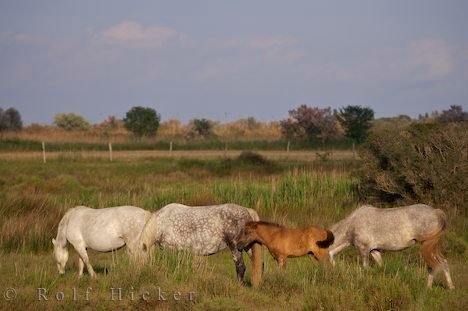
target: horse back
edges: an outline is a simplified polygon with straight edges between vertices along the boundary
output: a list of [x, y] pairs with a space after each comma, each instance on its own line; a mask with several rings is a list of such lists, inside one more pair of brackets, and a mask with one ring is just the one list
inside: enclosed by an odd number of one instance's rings
[[390, 236], [404, 241], [409, 240], [418, 240], [423, 236], [440, 229], [443, 224], [441, 220], [441, 211], [426, 205], [418, 204], [409, 206], [392, 208], [377, 208], [369, 206], [364, 206], [351, 215], [352, 219], [348, 223], [351, 235], [353, 239], [368, 239], [372, 238], [373, 241], [385, 243]]
[[252, 212], [253, 210], [234, 204], [229, 204], [206, 206], [197, 206], [191, 207], [176, 203], [172, 203], [160, 209], [155, 215], [156, 219], [154, 233], [157, 243], [165, 247], [191, 250], [198, 254], [205, 255], [215, 253], [220, 250], [227, 247], [239, 234], [247, 222], [257, 218], [257, 214]]
[[70, 215], [68, 223], [68, 235], [71, 240], [82, 240], [89, 244], [106, 244], [106, 239], [112, 244], [119, 244], [118, 240], [123, 240], [136, 239], [143, 228], [151, 213], [139, 208], [131, 206], [120, 206], [108, 208], [96, 209], [84, 207], [75, 208]]

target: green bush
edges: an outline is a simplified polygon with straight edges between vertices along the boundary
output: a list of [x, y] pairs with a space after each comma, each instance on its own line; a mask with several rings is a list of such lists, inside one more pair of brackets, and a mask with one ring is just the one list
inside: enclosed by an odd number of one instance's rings
[[445, 207], [455, 212], [467, 213], [467, 193], [468, 160], [467, 156], [468, 148], [468, 122], [463, 123], [427, 124], [413, 124], [403, 129], [388, 129], [373, 133], [369, 138], [366, 147], [361, 151], [362, 165], [358, 173], [360, 181], [360, 191], [367, 201], [373, 197], [381, 200], [394, 202], [409, 203], [419, 202], [433, 205], [437, 207]]
[[73, 113], [60, 113], [55, 115], [53, 124], [58, 127], [64, 129], [68, 131], [77, 130], [85, 130], [89, 129], [91, 125], [90, 124], [83, 116]]

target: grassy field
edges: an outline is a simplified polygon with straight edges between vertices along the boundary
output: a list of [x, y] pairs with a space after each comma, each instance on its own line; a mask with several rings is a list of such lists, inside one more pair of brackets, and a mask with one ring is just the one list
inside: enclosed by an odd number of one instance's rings
[[45, 142], [47, 151], [104, 151], [108, 150], [108, 142], [111, 141], [114, 150], [118, 151], [149, 150], [169, 151], [171, 141], [173, 144], [173, 150], [189, 150], [193, 151], [202, 150], [270, 150], [286, 150], [289, 144], [290, 150], [315, 150], [326, 149], [345, 150], [350, 149], [352, 145], [352, 141], [346, 138], [339, 138], [330, 140], [325, 142], [302, 140], [292, 140], [290, 141], [281, 139], [267, 140], [256, 139], [240, 140], [225, 139], [221, 138], [205, 140], [165, 140], [147, 137], [141, 138], [137, 138], [130, 136], [121, 141], [116, 141], [108, 137], [92, 136], [95, 139], [89, 139], [92, 137], [81, 137], [81, 140], [75, 140], [67, 137], [61, 138], [57, 138], [52, 135], [43, 135], [41, 139], [29, 139], [22, 136], [0, 137], [0, 151], [42, 151], [42, 142]]
[[[238, 285], [230, 252], [226, 251], [207, 257], [197, 257], [184, 252], [156, 250], [150, 264], [136, 268], [128, 259], [124, 250], [106, 254], [90, 253], [90, 259], [98, 274], [98, 280], [91, 280], [86, 274], [82, 280], [77, 280], [77, 258], [73, 250], [64, 276], [59, 276], [51, 255], [51, 239], [55, 236], [58, 223], [67, 208], [83, 204], [95, 208], [122, 205], [135, 205], [153, 211], [171, 202], [198, 205], [232, 202], [257, 209], [262, 219], [296, 227], [314, 224], [328, 226], [346, 215], [360, 203], [356, 191], [357, 183], [350, 175], [351, 170], [360, 164], [349, 157], [343, 159], [273, 158], [265, 160], [252, 157], [238, 158], [233, 153], [232, 158], [122, 157], [110, 162], [104, 157], [60, 156], [50, 158], [46, 166], [36, 159], [8, 157], [0, 161], [0, 309], [16, 310], [79, 309], [100, 309], [231, 310], [466, 310], [468, 303], [468, 220], [450, 217], [443, 249], [450, 263], [456, 289], [448, 291], [440, 275], [432, 291], [426, 288], [426, 272], [417, 247], [401, 252], [384, 254], [385, 265], [381, 268], [374, 265], [367, 271], [360, 267], [356, 250], [351, 249], [339, 255], [336, 268], [322, 267], [308, 258], [289, 259], [286, 271], [279, 271], [268, 252], [264, 248], [265, 270], [263, 281], [258, 288]], [[250, 275], [250, 261], [245, 257], [247, 265], [247, 280]]]
[[[112, 160], [120, 160], [124, 161], [157, 158], [191, 159], [206, 160], [215, 160], [221, 158], [235, 159], [243, 152], [238, 150], [195, 150], [191, 151], [187, 150], [168, 151], [154, 150], [136, 150], [132, 151], [112, 151]], [[352, 151], [346, 150], [297, 151], [283, 151], [275, 150], [273, 151], [259, 150], [254, 151], [269, 160], [295, 161], [308, 162], [318, 160], [326, 161], [327, 160], [349, 160], [356, 156]], [[89, 150], [85, 151], [58, 151], [46, 153], [46, 159], [58, 159], [63, 161], [85, 159], [110, 159], [109, 151], [96, 151]], [[35, 160], [41, 162], [43, 161], [43, 153], [35, 151], [24, 152], [12, 151], [0, 153], [0, 160]]]

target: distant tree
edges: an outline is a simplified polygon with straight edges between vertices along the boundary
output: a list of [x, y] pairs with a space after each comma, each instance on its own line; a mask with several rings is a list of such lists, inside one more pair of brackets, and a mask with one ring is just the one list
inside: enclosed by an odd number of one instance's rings
[[260, 127], [260, 123], [253, 117], [248, 117], [246, 120], [248, 130], [249, 129], [255, 129]]
[[371, 127], [371, 122], [374, 118], [374, 112], [371, 108], [365, 107], [348, 105], [347, 107], [341, 108], [336, 116], [338, 120], [341, 124], [345, 130], [345, 135], [351, 139], [358, 144], [363, 142], [367, 138], [369, 130]]
[[111, 130], [113, 130], [117, 128], [118, 126], [118, 120], [116, 116], [111, 115], [103, 122], [105, 126]]
[[174, 139], [183, 139], [186, 132], [184, 125], [182, 124], [180, 120], [176, 119], [170, 119], [162, 122], [161, 121], [160, 127], [158, 130], [158, 137], [164, 137], [162, 138], [171, 140]]
[[1, 107], [0, 110], [0, 131], [7, 130], [13, 130], [17, 131], [22, 129], [23, 125], [20, 113], [14, 108], [13, 109], [12, 107], [4, 111]]
[[135, 135], [139, 137], [146, 136], [155, 136], [160, 124], [160, 116], [154, 108], [137, 106], [132, 108], [126, 113], [126, 117], [124, 119], [124, 126]]
[[73, 113], [69, 112], [71, 113], [59, 113], [55, 115], [54, 119], [53, 124], [58, 127], [64, 129], [68, 131], [75, 130], [86, 130], [90, 128], [90, 124], [83, 116]]
[[437, 116], [436, 120], [443, 123], [450, 122], [461, 122], [468, 121], [468, 112], [463, 111], [462, 107], [458, 105], [452, 105], [449, 110], [445, 110]]
[[190, 138], [200, 137], [206, 139], [212, 138], [215, 136], [213, 130], [213, 122], [207, 119], [203, 118], [201, 119], [194, 119], [191, 121], [189, 133], [188, 133], [187, 137]]
[[323, 142], [337, 135], [338, 131], [337, 122], [332, 113], [331, 108], [327, 108], [309, 107], [305, 105], [302, 105], [297, 108], [289, 111], [289, 118], [280, 121], [280, 124], [283, 135], [288, 138], [293, 138], [313, 140], [319, 140]]
[[109, 117], [100, 124], [99, 123], [98, 127], [101, 131], [102, 135], [106, 138], [110, 138], [115, 130], [118, 129], [119, 125], [119, 121], [115, 116], [111, 115]]

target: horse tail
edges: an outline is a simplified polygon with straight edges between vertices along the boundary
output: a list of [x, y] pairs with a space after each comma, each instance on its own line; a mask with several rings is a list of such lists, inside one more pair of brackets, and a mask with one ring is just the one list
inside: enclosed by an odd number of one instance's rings
[[438, 219], [438, 228], [432, 232], [428, 234], [423, 236], [419, 239], [422, 243], [421, 250], [421, 254], [423, 258], [429, 267], [429, 268], [434, 269], [436, 268], [444, 262], [444, 258], [441, 252], [440, 247], [441, 237], [447, 225], [447, 221], [445, 213], [439, 209], [435, 209]]
[[319, 248], [327, 248], [331, 245], [333, 244], [334, 240], [334, 236], [332, 232], [328, 230], [323, 230], [326, 231], [326, 239], [324, 240], [317, 241], [316, 244]]
[[[258, 243], [254, 243], [251, 248], [251, 252], [252, 267], [251, 282], [254, 287], [258, 286], [261, 281], [264, 266], [263, 261], [262, 246]], [[260, 219], [257, 212], [252, 209], [247, 209], [253, 221], [259, 221]]]

